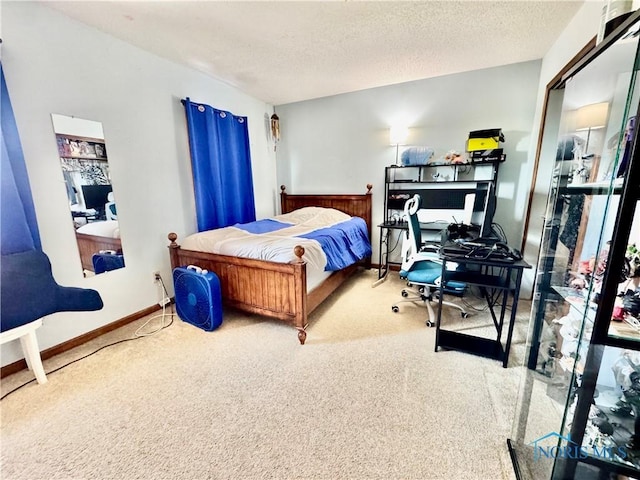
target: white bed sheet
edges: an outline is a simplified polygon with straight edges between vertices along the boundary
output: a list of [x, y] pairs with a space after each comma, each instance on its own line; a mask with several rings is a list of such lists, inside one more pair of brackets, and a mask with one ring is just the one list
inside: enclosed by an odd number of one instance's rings
[[78, 233], [82, 233], [86, 234], [106, 237], [113, 238], [120, 238], [120, 234], [119, 225], [117, 220], [108, 220], [102, 221], [90, 222], [80, 227], [76, 230]]
[[293, 212], [272, 217], [271, 219], [285, 223], [291, 223], [292, 227], [288, 227], [268, 233], [253, 234], [236, 227], [229, 227], [192, 234], [185, 238], [181, 245], [184, 249], [284, 263], [288, 263], [297, 260], [294, 251], [295, 246], [299, 245], [306, 249], [303, 258], [307, 264], [307, 293], [316, 287], [333, 272], [324, 271], [327, 259], [319, 243], [314, 240], [300, 238], [296, 235], [301, 235], [320, 228], [331, 226], [350, 219], [349, 215], [334, 209], [318, 207], [304, 207]]

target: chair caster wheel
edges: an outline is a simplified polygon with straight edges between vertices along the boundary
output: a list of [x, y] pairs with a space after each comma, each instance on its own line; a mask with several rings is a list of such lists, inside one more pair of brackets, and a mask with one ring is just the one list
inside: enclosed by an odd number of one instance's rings
[[435, 324], [431, 321], [430, 320], [426, 321], [426, 326], [429, 327], [433, 327], [434, 325]]
[[394, 305], [393, 307], [392, 305], [392, 312], [397, 313], [399, 312], [399, 307]]
[[409, 294], [406, 290], [402, 290], [403, 291], [401, 293], [402, 297], [406, 298], [410, 295]]
[[470, 315], [466, 312], [461, 312], [461, 317], [464, 318], [468, 318], [469, 316]]

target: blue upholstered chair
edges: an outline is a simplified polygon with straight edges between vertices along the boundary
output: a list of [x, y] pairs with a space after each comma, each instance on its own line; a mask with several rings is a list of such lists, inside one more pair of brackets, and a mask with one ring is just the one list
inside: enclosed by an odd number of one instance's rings
[[[423, 245], [420, 226], [417, 214], [420, 207], [421, 197], [417, 194], [405, 202], [404, 213], [408, 223], [408, 230], [404, 234], [402, 246], [402, 263], [399, 277], [406, 280], [408, 287], [416, 287], [412, 290], [406, 289], [402, 290], [403, 299], [392, 305], [392, 311], [397, 313], [399, 309], [398, 304], [404, 302], [419, 302], [425, 305], [428, 313], [427, 326], [435, 325], [437, 317], [430, 302], [437, 300], [436, 296], [439, 292], [442, 269], [442, 263], [439, 258], [437, 245]], [[449, 280], [444, 287], [444, 293], [459, 296], [464, 294], [466, 284]], [[464, 308], [452, 302], [448, 302], [443, 299], [442, 304], [460, 310], [461, 316], [465, 319], [468, 315]]]
[[34, 372], [39, 383], [46, 383], [46, 377], [42, 365], [35, 332], [42, 324], [42, 317], [59, 311], [80, 311], [99, 310], [104, 306], [98, 292], [94, 290], [59, 286], [53, 278], [50, 261], [42, 249], [26, 166], [1, 63], [0, 64], [0, 206], [0, 293], [0, 345], [20, 338], [28, 367]]
[[46, 378], [42, 365], [35, 335], [35, 330], [42, 325], [42, 317], [60, 311], [92, 311], [101, 309], [104, 305], [97, 290], [59, 286], [53, 278], [50, 261], [45, 253], [36, 249], [16, 253], [1, 255], [0, 263], [0, 344], [20, 338], [27, 365], [34, 373], [39, 383], [46, 383]]

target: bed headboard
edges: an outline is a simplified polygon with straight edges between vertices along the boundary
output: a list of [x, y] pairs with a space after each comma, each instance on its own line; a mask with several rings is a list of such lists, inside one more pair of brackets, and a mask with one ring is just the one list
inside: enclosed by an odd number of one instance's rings
[[280, 186], [281, 192], [281, 213], [288, 213], [292, 211], [303, 207], [314, 206], [332, 208], [339, 210], [349, 215], [363, 218], [367, 224], [368, 228], [369, 238], [371, 238], [372, 228], [372, 184], [367, 184], [367, 192], [363, 194], [288, 194], [284, 185]]

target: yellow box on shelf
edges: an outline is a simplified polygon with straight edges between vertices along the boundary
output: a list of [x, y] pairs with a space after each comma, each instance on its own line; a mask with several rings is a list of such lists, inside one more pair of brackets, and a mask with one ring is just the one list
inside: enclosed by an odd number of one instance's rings
[[491, 150], [501, 148], [504, 138], [501, 129], [487, 129], [483, 130], [471, 131], [467, 142], [467, 151], [470, 152], [484, 150]]

